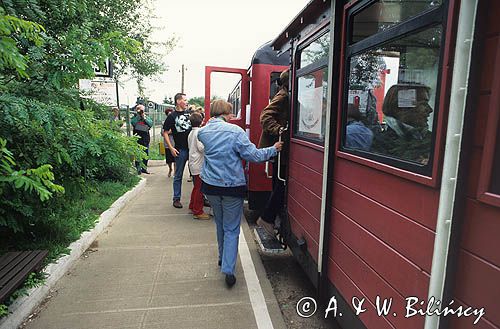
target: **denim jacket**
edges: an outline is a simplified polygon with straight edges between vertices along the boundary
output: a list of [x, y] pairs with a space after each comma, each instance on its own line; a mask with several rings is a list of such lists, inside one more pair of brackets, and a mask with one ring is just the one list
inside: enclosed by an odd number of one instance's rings
[[208, 122], [206, 126], [200, 129], [198, 133], [198, 139], [204, 144], [205, 152], [205, 159], [201, 173], [201, 177], [204, 182], [211, 185], [222, 187], [234, 187], [247, 185], [242, 164], [242, 160], [254, 162], [264, 162], [277, 154], [277, 149], [273, 146], [261, 149], [257, 149], [255, 145], [251, 142], [243, 129], [236, 125], [228, 123], [220, 118], [213, 118]]

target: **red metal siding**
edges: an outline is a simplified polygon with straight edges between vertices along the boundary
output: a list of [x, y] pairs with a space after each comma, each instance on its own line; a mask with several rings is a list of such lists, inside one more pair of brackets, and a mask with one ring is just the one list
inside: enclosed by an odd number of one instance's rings
[[365, 298], [366, 302], [364, 304], [367, 310], [359, 315], [359, 317], [365, 324], [370, 323], [374, 328], [381, 329], [393, 329], [395, 328], [386, 318], [377, 316], [374, 304], [370, 302], [370, 300], [351, 278], [331, 258], [329, 258], [328, 267], [330, 275], [335, 278], [335, 285], [338, 290], [351, 307], [352, 309], [351, 301], [353, 297], [357, 297], [359, 299]]
[[435, 235], [433, 231], [369, 198], [338, 183], [334, 183], [333, 202], [336, 209], [353, 220], [359, 225], [406, 257], [413, 263], [424, 271], [430, 273], [432, 260], [433, 246]]
[[500, 64], [497, 53], [500, 30], [498, 20], [500, 13], [500, 2], [496, 0], [486, 0], [479, 3], [480, 7], [478, 13], [479, 35], [476, 45], [482, 51], [478, 54], [479, 62], [479, 71], [473, 73], [473, 78], [480, 82], [480, 88], [476, 95], [472, 96], [471, 102], [473, 106], [469, 109], [473, 113], [474, 127], [473, 136], [464, 136], [465, 139], [472, 138], [473, 144], [471, 155], [467, 161], [469, 166], [467, 184], [463, 231], [460, 248], [454, 294], [454, 299], [466, 305], [478, 308], [485, 307], [485, 316], [475, 327], [469, 319], [452, 319], [450, 328], [500, 328], [499, 298], [500, 294], [500, 240], [497, 235], [500, 230], [500, 208], [477, 200], [480, 170], [483, 158], [483, 149], [485, 138], [485, 131], [490, 113], [500, 110], [491, 105], [493, 96], [497, 96], [500, 90], [493, 90], [494, 79], [498, 79]]
[[[419, 268], [413, 264], [403, 255], [397, 252], [391, 247], [360, 226], [348, 217], [336, 210], [332, 212], [332, 228], [331, 233], [336, 236], [365, 262], [395, 289], [403, 296], [417, 296], [426, 300], [428, 288], [429, 276]], [[336, 260], [337, 256], [334, 249], [330, 257]], [[335, 277], [330, 277], [330, 279], [335, 285]], [[351, 274], [349, 271], [344, 272]]]
[[[400, 310], [404, 310], [406, 305], [405, 296], [403, 296], [396, 290], [375, 271], [360, 257], [346, 245], [334, 235], [330, 235], [330, 254], [335, 254], [335, 262], [345, 273], [349, 273], [349, 276], [363, 292], [368, 298], [366, 303], [374, 304], [378, 295], [382, 300], [392, 298], [392, 305], [391, 309], [401, 313]], [[402, 315], [394, 317], [392, 313], [386, 319], [397, 328], [404, 328], [408, 329], [415, 328], [422, 328], [424, 321], [423, 317], [414, 317], [406, 319]]]
[[292, 142], [290, 146], [289, 176], [288, 183], [288, 214], [292, 231], [296, 237], [305, 239], [308, 252], [317, 263], [321, 210], [322, 169], [323, 167], [323, 153], [317, 150]]
[[334, 180], [354, 190], [359, 192], [369, 198], [408, 217], [430, 229], [435, 230], [439, 197], [439, 190], [408, 180], [359, 164], [337, 157], [335, 165]]

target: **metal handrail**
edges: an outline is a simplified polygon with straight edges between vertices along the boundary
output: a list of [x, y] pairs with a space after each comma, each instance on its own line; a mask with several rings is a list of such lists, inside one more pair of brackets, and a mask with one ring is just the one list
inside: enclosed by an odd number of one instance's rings
[[[277, 178], [281, 181], [286, 185], [286, 179], [282, 178], [281, 173], [281, 151], [279, 151], [278, 154], [278, 164], [277, 162], [278, 167], [277, 174]], [[279, 131], [279, 142], [282, 142], [282, 133], [288, 130], [288, 125], [287, 123], [286, 127], [281, 127]]]

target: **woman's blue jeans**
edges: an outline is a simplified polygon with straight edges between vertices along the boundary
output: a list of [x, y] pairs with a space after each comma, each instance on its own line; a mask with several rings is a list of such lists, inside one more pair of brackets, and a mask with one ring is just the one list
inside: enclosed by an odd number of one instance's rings
[[215, 223], [216, 223], [219, 258], [222, 263], [221, 268], [221, 272], [225, 274], [234, 274], [237, 260], [240, 226], [241, 219], [243, 212], [243, 198], [239, 197], [212, 195], [206, 195], [213, 210]]
[[173, 183], [173, 200], [180, 200], [181, 198], [181, 191], [183, 174], [185, 167], [187, 161], [189, 156], [189, 151], [186, 149], [178, 149], [179, 153], [177, 157], [175, 157], [175, 171]]

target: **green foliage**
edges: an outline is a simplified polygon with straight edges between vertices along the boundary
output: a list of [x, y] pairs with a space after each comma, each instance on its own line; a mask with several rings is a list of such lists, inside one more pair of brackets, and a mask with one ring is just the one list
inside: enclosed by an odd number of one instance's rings
[[26, 73], [27, 64], [25, 56], [21, 52], [18, 46], [21, 42], [31, 41], [38, 47], [42, 45], [41, 31], [45, 31], [41, 25], [11, 16], [7, 15], [2, 7], [0, 7], [0, 71], [12, 69], [20, 76], [26, 78], [28, 77]]
[[[32, 214], [32, 210], [24, 202], [27, 197], [41, 203], [51, 198], [54, 192], [63, 193], [65, 189], [61, 186], [53, 183], [54, 179], [54, 175], [51, 170], [53, 166], [46, 164], [34, 169], [20, 170], [14, 170], [16, 163], [12, 153], [6, 147], [7, 143], [5, 139], [0, 138], [0, 227], [5, 226], [15, 232], [24, 230], [22, 220], [26, 214]], [[32, 198], [34, 193], [38, 196], [38, 200]]]
[[194, 105], [198, 107], [204, 107], [204, 103], [205, 99], [203, 96], [198, 96], [200, 97], [194, 97], [189, 99], [188, 102], [190, 105]]
[[0, 304], [0, 318], [7, 316], [9, 314], [8, 310], [8, 306], [3, 304]]

